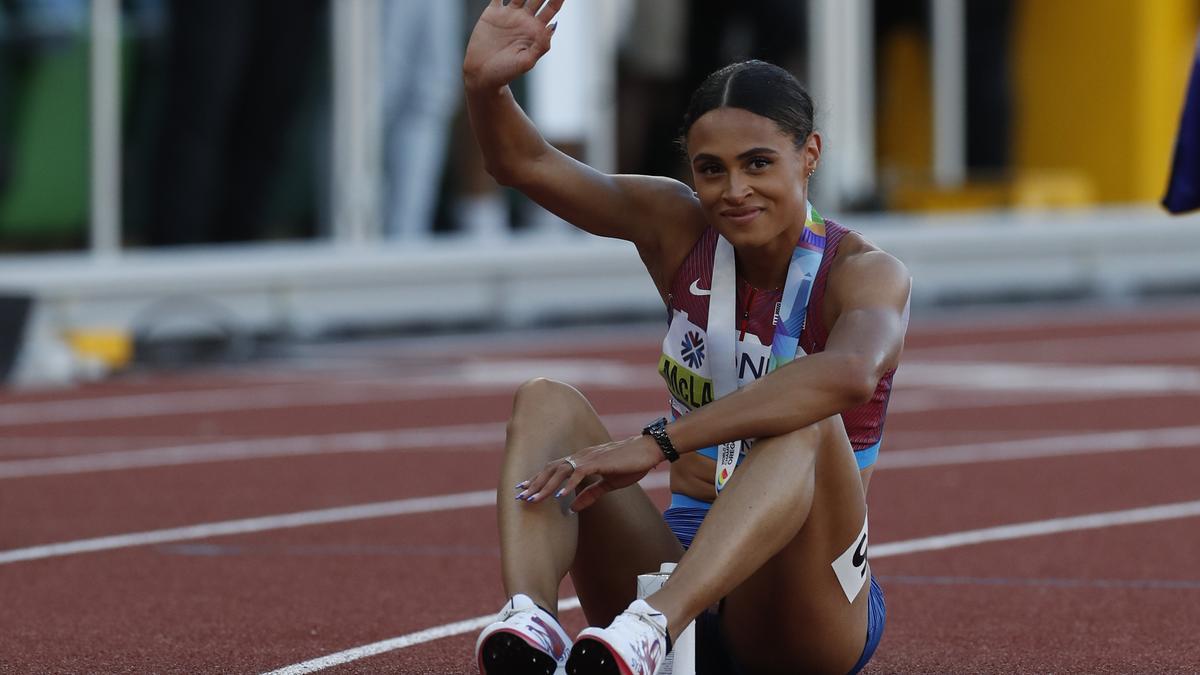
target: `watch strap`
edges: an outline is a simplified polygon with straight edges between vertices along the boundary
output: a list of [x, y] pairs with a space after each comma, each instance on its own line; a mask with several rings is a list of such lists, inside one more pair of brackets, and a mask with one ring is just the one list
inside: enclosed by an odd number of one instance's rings
[[665, 428], [667, 421], [665, 416], [648, 425], [644, 428], [642, 433], [651, 437], [658, 445], [663, 455], [670, 462], [674, 462], [679, 459], [679, 454], [668, 436]]

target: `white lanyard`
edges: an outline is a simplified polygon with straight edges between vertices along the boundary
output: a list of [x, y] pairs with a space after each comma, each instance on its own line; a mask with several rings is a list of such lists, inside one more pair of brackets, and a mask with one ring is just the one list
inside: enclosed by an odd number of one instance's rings
[[[783, 298], [777, 310], [771, 357], [768, 364], [767, 373], [805, 353], [799, 346], [799, 335], [802, 330], [813, 283], [823, 255], [825, 243], [825, 222], [808, 204], [805, 229], [791, 259], [784, 288]], [[736, 264], [734, 248], [724, 237], [718, 235], [714, 257], [707, 331], [711, 358], [710, 364], [715, 400], [737, 390], [739, 383], [737, 375], [736, 288]], [[719, 494], [735, 471], [742, 449], [743, 441], [736, 440], [718, 444], [714, 484]]]

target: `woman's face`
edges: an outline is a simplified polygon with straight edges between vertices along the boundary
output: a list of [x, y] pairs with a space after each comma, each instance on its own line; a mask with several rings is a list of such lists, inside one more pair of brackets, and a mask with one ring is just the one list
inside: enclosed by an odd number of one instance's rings
[[712, 110], [699, 118], [688, 131], [687, 144], [697, 195], [711, 225], [736, 247], [764, 245], [785, 234], [797, 239], [806, 217], [807, 178], [820, 156], [820, 137], [814, 132], [802, 148], [797, 148], [792, 137], [781, 130], [773, 120], [739, 108], [722, 107]]

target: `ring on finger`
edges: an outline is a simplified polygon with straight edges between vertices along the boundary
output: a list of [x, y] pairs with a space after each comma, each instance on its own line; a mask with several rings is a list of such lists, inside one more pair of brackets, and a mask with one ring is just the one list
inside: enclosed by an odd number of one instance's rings
[[572, 458], [568, 456], [562, 460], [571, 466], [572, 471], [576, 471], [578, 468], [576, 462]]

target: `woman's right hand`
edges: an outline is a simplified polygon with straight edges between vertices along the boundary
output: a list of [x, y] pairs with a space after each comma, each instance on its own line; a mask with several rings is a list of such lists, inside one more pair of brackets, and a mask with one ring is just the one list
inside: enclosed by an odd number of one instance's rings
[[491, 0], [471, 33], [464, 60], [464, 80], [468, 89], [499, 89], [533, 68], [536, 62], [548, 51], [555, 26], [551, 22], [565, 0]]

